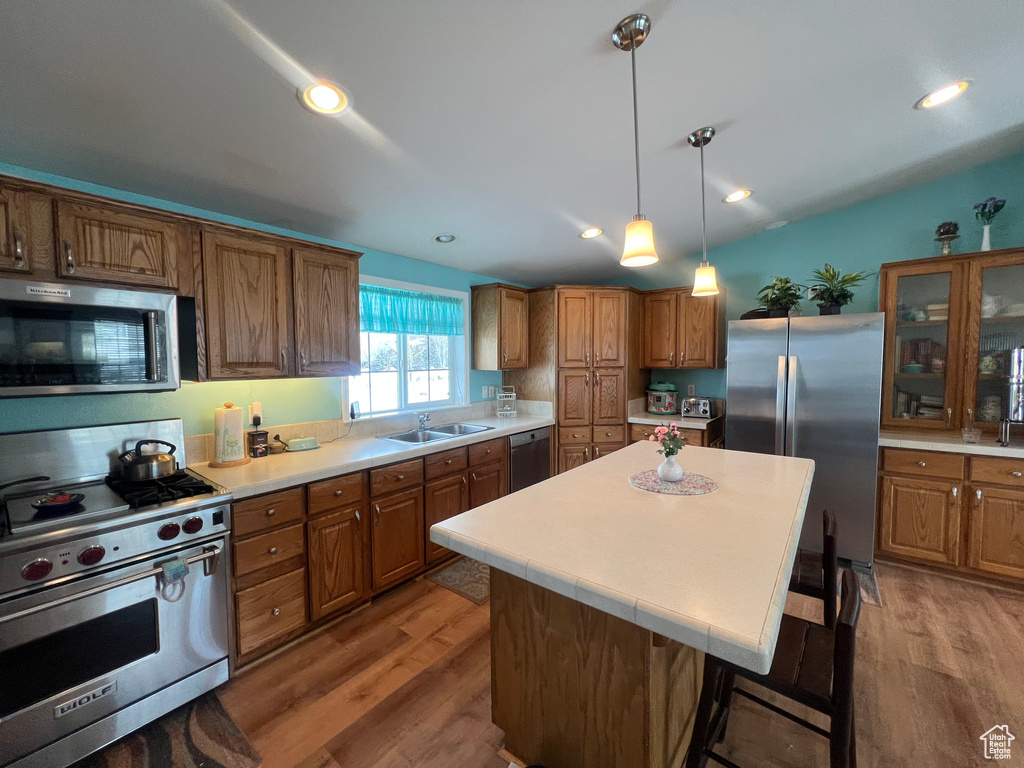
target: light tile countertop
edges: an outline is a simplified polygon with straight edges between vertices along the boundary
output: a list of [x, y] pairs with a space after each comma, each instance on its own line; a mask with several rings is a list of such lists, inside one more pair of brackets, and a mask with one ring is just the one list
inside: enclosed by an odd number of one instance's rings
[[720, 488], [704, 496], [672, 496], [650, 493], [631, 486], [627, 479], [633, 472], [654, 468], [661, 459], [654, 445], [643, 441], [431, 527], [430, 540], [533, 583], [759, 673], [766, 673], [771, 665], [814, 470], [811, 460], [687, 446], [681, 461], [685, 469], [712, 477]]
[[492, 417], [471, 419], [471, 423], [494, 428], [488, 431], [421, 444], [410, 445], [375, 437], [341, 439], [310, 451], [277, 454], [254, 460], [244, 466], [228, 468], [210, 468], [207, 462], [191, 465], [190, 469], [231, 490], [236, 500], [240, 499], [422, 456], [554, 424], [554, 418], [522, 416], [512, 419]]
[[925, 432], [908, 432], [892, 430], [884, 430], [879, 433], [879, 446], [884, 447], [971, 454], [976, 455], [1015, 458], [1024, 458], [1024, 443], [1019, 436], [1015, 436], [1008, 447], [1003, 447], [992, 434], [983, 434], [979, 443], [975, 444], [964, 443], [959, 435]]
[[631, 414], [628, 418], [628, 422], [632, 424], [636, 424], [656, 426], [675, 422], [680, 429], [687, 429], [706, 430], [708, 423], [715, 419], [692, 417], [685, 417], [678, 413], [674, 414], [657, 415], [645, 413]]

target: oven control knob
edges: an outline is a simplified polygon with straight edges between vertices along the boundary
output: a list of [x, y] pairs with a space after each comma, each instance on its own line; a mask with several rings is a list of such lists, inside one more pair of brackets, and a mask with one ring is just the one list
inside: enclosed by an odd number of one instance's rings
[[36, 581], [44, 578], [49, 575], [52, 570], [53, 566], [52, 562], [45, 558], [40, 558], [26, 564], [21, 571], [22, 578], [28, 581]]
[[78, 562], [85, 566], [91, 566], [100, 562], [105, 555], [105, 547], [97, 545], [93, 545], [86, 548], [80, 552], [77, 558]]
[[204, 524], [202, 518], [198, 517], [190, 517], [183, 522], [182, 528], [186, 534], [194, 534], [200, 531]]
[[160, 539], [166, 541], [172, 540], [178, 536], [180, 532], [180, 526], [176, 523], [168, 523], [160, 527], [157, 534]]

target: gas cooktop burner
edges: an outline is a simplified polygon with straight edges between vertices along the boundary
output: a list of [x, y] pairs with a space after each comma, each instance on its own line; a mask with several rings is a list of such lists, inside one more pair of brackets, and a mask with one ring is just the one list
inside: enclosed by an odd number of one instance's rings
[[108, 476], [107, 485], [132, 508], [137, 508], [215, 492], [214, 488], [199, 478], [179, 469], [175, 474], [156, 479], [140, 481], [131, 481], [118, 477]]

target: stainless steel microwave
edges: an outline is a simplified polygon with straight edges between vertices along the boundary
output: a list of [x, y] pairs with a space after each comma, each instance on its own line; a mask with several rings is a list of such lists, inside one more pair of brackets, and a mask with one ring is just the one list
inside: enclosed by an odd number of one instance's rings
[[0, 279], [0, 397], [8, 397], [172, 390], [180, 387], [177, 299], [172, 295], [99, 286]]

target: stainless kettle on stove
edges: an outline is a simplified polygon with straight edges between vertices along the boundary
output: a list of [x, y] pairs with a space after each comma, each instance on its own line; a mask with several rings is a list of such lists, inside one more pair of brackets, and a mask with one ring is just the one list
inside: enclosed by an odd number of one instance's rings
[[[121, 463], [122, 476], [127, 480], [136, 482], [156, 479], [172, 475], [178, 470], [176, 459], [173, 455], [176, 449], [176, 445], [160, 440], [150, 439], [139, 441], [134, 448], [124, 452], [118, 457]], [[164, 445], [171, 450], [167, 452], [143, 453], [141, 448], [146, 445], [158, 445]]]

